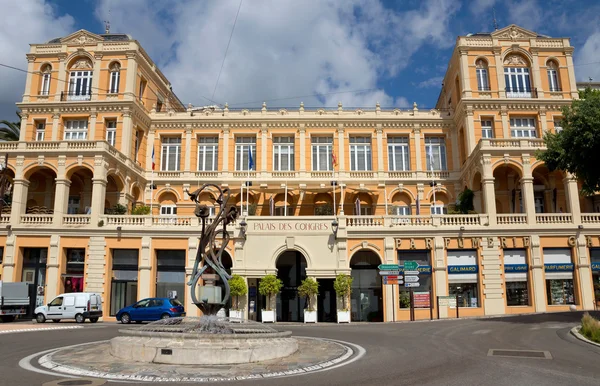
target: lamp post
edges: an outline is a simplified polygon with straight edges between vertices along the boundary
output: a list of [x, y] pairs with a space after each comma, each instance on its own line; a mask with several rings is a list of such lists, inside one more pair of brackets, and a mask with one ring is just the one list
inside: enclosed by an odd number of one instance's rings
[[337, 233], [339, 228], [339, 224], [337, 220], [338, 219], [334, 219], [331, 224], [334, 237], [334, 239], [337, 239]]

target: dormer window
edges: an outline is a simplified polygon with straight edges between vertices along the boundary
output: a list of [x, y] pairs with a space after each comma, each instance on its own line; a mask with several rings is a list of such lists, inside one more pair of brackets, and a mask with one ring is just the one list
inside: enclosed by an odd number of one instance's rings
[[478, 89], [480, 91], [490, 91], [488, 72], [488, 65], [486, 61], [482, 59], [478, 59], [476, 62], [476, 69]]
[[552, 92], [557, 92], [561, 91], [560, 86], [558, 72], [558, 65], [554, 60], [550, 60], [547, 64], [547, 73], [549, 85], [549, 90]]
[[110, 78], [109, 93], [114, 94], [118, 94], [119, 90], [120, 74], [121, 67], [119, 63], [115, 62], [116, 63], [112, 63], [109, 67], [110, 74]]
[[527, 61], [521, 56], [517, 54], [509, 54], [504, 61], [504, 70], [506, 90], [506, 96], [510, 98], [532, 98], [532, 91], [529, 66]]

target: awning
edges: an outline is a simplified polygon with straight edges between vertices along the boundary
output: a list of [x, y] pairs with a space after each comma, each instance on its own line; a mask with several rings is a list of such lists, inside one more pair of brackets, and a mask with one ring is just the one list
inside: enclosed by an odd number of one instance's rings
[[84, 274], [62, 274], [61, 277], [64, 278], [83, 278], [84, 276]]

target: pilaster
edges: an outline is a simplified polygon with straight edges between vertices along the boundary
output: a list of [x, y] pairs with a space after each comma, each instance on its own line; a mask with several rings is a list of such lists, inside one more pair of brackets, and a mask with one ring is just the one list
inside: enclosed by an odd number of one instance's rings
[[92, 80], [91, 95], [91, 100], [94, 101], [98, 100], [98, 95], [100, 90], [99, 85], [100, 77], [101, 75], [102, 53], [95, 53], [94, 58], [93, 76]]
[[503, 138], [507, 139], [511, 137], [510, 134], [510, 130], [507, 106], [501, 106], [501, 112], [500, 110], [501, 116], [502, 130], [503, 134]]
[[154, 281], [151, 277], [151, 267], [153, 263], [152, 248], [152, 238], [149, 236], [143, 236], [141, 242], [141, 252], [139, 260], [138, 287], [138, 300], [144, 299], [152, 296], [151, 286]]
[[137, 69], [138, 65], [136, 59], [136, 52], [128, 52], [127, 55], [126, 81], [125, 90], [125, 98], [129, 99], [131, 100], [135, 98], [137, 74]]
[[488, 216], [489, 226], [495, 226], [497, 221], [496, 216], [495, 189], [494, 179], [493, 174], [491, 163], [491, 157], [488, 153], [482, 157], [483, 174], [482, 178], [483, 196], [483, 200], [484, 204], [485, 212]]
[[502, 275], [498, 239], [494, 237], [488, 237], [486, 241], [482, 245], [481, 260], [484, 302], [483, 303], [484, 311], [485, 315], [500, 315], [505, 313], [505, 309], [504, 290], [503, 285], [504, 283]]
[[575, 224], [581, 224], [581, 213], [579, 195], [579, 190], [576, 177], [572, 174], [568, 173], [563, 180], [565, 188], [566, 199], [568, 208], [566, 210], [572, 214], [573, 222]]
[[223, 156], [219, 157], [222, 161], [222, 171], [226, 174], [229, 170], [229, 153], [230, 155], [229, 147], [229, 143], [230, 131], [229, 124], [225, 123], [223, 126]]
[[502, 61], [501, 57], [502, 47], [493, 47], [494, 57], [497, 77], [498, 89], [499, 98], [505, 98], [506, 94], [505, 90], [506, 88], [504, 76], [504, 70]]
[[415, 167], [416, 171], [423, 171], [422, 158], [421, 134], [420, 125], [416, 123], [415, 123], [413, 127], [413, 133], [414, 143], [416, 158], [416, 163]]
[[522, 197], [527, 217], [528, 224], [536, 224], [535, 215], [535, 204], [533, 186], [533, 180], [530, 162], [530, 158], [529, 154], [523, 154], [522, 158], [523, 168], [523, 176], [521, 179], [522, 193]]
[[[97, 114], [95, 108], [92, 108], [90, 115], [90, 121], [88, 131], [88, 140], [92, 140], [92, 141], [96, 139], [96, 134]], [[96, 95], [98, 94], [94, 94], [92, 95]]]
[[301, 177], [305, 175], [306, 169], [306, 162], [307, 158], [306, 151], [306, 129], [304, 123], [299, 123], [299, 138], [300, 144], [299, 149], [300, 153], [299, 164], [300, 162], [299, 169]]
[[54, 101], [60, 101], [62, 92], [65, 91], [65, 87], [67, 74], [66, 67], [66, 62], [67, 54], [59, 54], [58, 57], [59, 63], [57, 75], [56, 92], [54, 97]]
[[184, 172], [190, 172], [191, 163], [192, 143], [192, 128], [191, 124], [186, 124], [185, 133], [185, 151], [184, 158]]
[[59, 293], [58, 285], [60, 274], [59, 276], [60, 253], [60, 236], [56, 235], [51, 235], [50, 240], [47, 263], [46, 270], [46, 278], [45, 299], [48, 301], [56, 297]]
[[542, 137], [548, 132], [547, 121], [546, 111], [544, 110], [540, 110], [539, 113], [539, 119], [541, 126], [541, 133]]
[[[150, 127], [148, 134], [146, 147], [147, 145], [146, 154], [146, 170], [152, 170], [152, 152], [154, 148], [155, 142], [155, 137], [156, 129], [154, 124], [153, 123]], [[155, 159], [156, 157], [156, 152], [155, 154]]]
[[459, 49], [460, 59], [460, 73], [462, 92], [462, 98], [471, 98], [472, 94], [470, 82], [471, 77], [469, 73], [468, 52], [466, 49]]
[[565, 51], [565, 53], [567, 64], [568, 71], [569, 77], [568, 75], [571, 97], [573, 99], [579, 99], [578, 89], [577, 88], [575, 76], [573, 59], [572, 55], [573, 49], [571, 48]]
[[[30, 95], [33, 93], [37, 94], [37, 92], [31, 90], [32, 76], [40, 76], [39, 72], [34, 73], [34, 68], [35, 56], [27, 53], [26, 57], [28, 62], [27, 73], [25, 88], [22, 101], [25, 102], [30, 102]], [[22, 134], [22, 129], [21, 132]]]
[[[433, 275], [437, 296], [448, 296], [448, 290], [447, 269], [445, 261], [444, 241], [442, 236], [434, 236], [434, 247], [432, 259]], [[448, 318], [448, 306], [441, 306], [439, 309], [440, 318]]]
[[346, 166], [345, 161], [345, 154], [344, 149], [345, 145], [344, 130], [344, 126], [342, 123], [338, 123], [337, 129], [338, 137], [338, 171], [340, 174], [340, 178], [343, 171], [344, 173], [346, 169], [345, 166]]
[[465, 123], [465, 127], [467, 131], [467, 144], [468, 150], [467, 154], [471, 154], [474, 149], [476, 145], [475, 135], [474, 114], [472, 107], [468, 107], [466, 110]]
[[588, 250], [585, 236], [583, 234], [579, 234], [576, 240], [576, 258], [575, 265], [577, 269], [578, 279], [581, 295], [580, 303], [582, 308], [586, 310], [595, 310], [594, 301], [594, 294], [590, 259], [588, 255]]
[[60, 115], [59, 113], [55, 111], [53, 115], [52, 132], [51, 137], [52, 141], [56, 141], [59, 140], [59, 131], [60, 119]]
[[537, 89], [538, 98], [544, 98], [544, 92], [542, 87], [540, 70], [539, 59], [539, 54], [537, 49], [530, 49], [532, 56], [533, 60], [532, 64], [533, 78], [534, 83], [533, 87]]
[[532, 283], [532, 290], [535, 307], [535, 312], [546, 312], [546, 290], [543, 260], [541, 252], [539, 235], [531, 235], [530, 264]]
[[[26, 141], [27, 139], [27, 123], [29, 115], [26, 113], [22, 113], [21, 116], [20, 128], [19, 141]], [[29, 73], [28, 77], [31, 75]], [[35, 129], [36, 128], [32, 129], [35, 130]]]
[[384, 178], [385, 173], [384, 170], [384, 155], [383, 136], [383, 132], [382, 123], [378, 123], [376, 126], [376, 131], [377, 153], [377, 170], [378, 178]]
[[8, 230], [5, 243], [4, 258], [2, 266], [2, 280], [5, 282], [11, 282], [15, 281], [15, 258], [18, 252], [15, 248], [15, 244], [16, 236], [10, 231]]
[[265, 123], [261, 124], [261, 169], [260, 167], [261, 174], [266, 174], [267, 170], [267, 150], [268, 132], [267, 125], [268, 124]]
[[106, 239], [102, 236], [90, 236], [88, 246], [86, 250], [87, 255], [86, 258], [85, 281], [85, 291], [88, 292], [100, 293], [102, 295], [104, 314], [108, 315], [110, 310], [106, 308], [105, 283], [107, 277], [108, 259], [106, 255]]
[[131, 118], [131, 111], [127, 108], [123, 110], [122, 117], [122, 139], [120, 151], [127, 157], [131, 156], [132, 143], [133, 139], [132, 134], [133, 136], [133, 122]]

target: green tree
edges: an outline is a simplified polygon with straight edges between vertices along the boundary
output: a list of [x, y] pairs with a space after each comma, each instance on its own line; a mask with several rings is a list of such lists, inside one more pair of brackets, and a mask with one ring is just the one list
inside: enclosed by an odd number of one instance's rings
[[342, 298], [342, 310], [348, 310], [347, 303], [347, 299], [351, 292], [351, 287], [353, 279], [352, 277], [346, 274], [338, 274], [334, 282], [334, 289], [337, 295]]
[[280, 292], [283, 285], [282, 281], [274, 275], [267, 275], [261, 279], [259, 285], [259, 293], [262, 295], [267, 297], [267, 310], [271, 311], [271, 306], [272, 296]]
[[150, 207], [145, 205], [139, 205], [132, 209], [131, 214], [134, 215], [149, 215], [150, 213]]
[[466, 214], [474, 210], [474, 193], [471, 189], [465, 188], [458, 196], [458, 202], [456, 206], [456, 210], [462, 214]]
[[315, 311], [314, 306], [312, 303], [312, 298], [319, 293], [319, 285], [317, 281], [313, 278], [307, 278], [302, 281], [300, 286], [298, 287], [298, 291], [299, 295], [307, 298], [308, 311]]
[[231, 296], [235, 297], [236, 303], [235, 309], [238, 310], [239, 308], [239, 297], [247, 294], [248, 290], [245, 279], [235, 273], [228, 281], [230, 286], [230, 292]]
[[600, 90], [587, 89], [580, 94], [582, 99], [574, 100], [571, 105], [563, 108], [562, 130], [558, 133], [547, 133], [543, 136], [547, 146], [547, 150], [537, 152], [536, 157], [544, 161], [550, 171], [561, 170], [574, 174], [583, 184], [582, 191], [589, 194], [600, 190], [600, 170], [598, 166], [600, 159]]
[[0, 141], [19, 141], [20, 135], [20, 122], [21, 116], [19, 112], [16, 113], [19, 118], [19, 122], [10, 122], [6, 120], [0, 120]]

